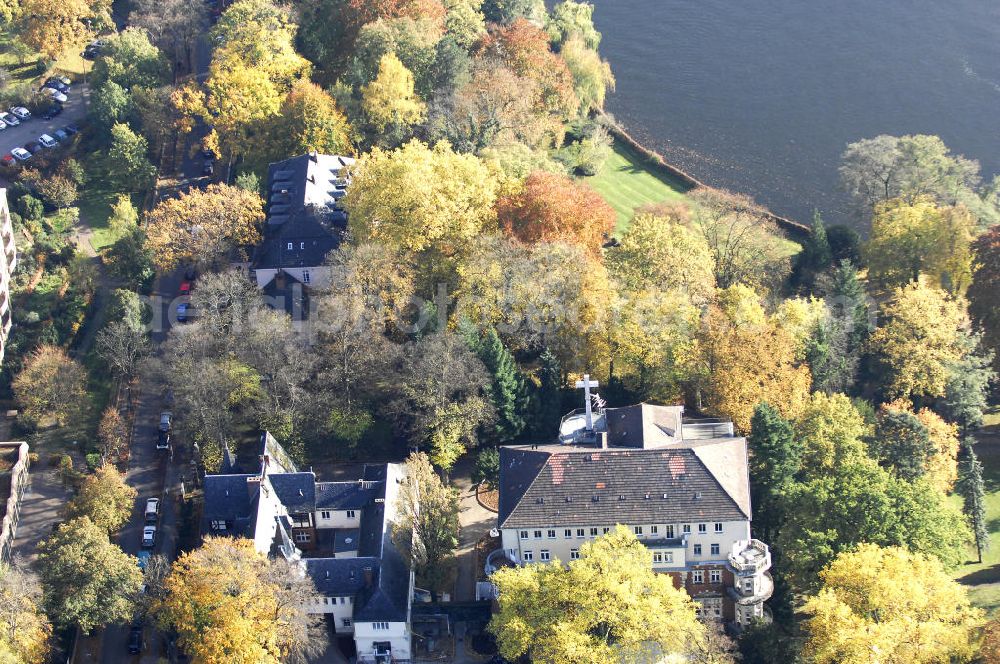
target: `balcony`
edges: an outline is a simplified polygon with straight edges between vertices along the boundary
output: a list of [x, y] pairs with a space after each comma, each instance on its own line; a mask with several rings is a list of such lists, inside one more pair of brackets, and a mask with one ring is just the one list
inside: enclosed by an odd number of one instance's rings
[[741, 540], [735, 543], [727, 561], [727, 567], [738, 577], [752, 576], [767, 571], [771, 566], [771, 557], [768, 545], [758, 540], [754, 539], [749, 541]]

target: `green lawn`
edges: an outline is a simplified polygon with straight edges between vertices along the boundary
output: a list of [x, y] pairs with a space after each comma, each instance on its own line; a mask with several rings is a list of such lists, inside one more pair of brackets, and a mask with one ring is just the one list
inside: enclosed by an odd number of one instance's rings
[[615, 142], [613, 152], [598, 175], [586, 178], [586, 182], [602, 195], [615, 210], [617, 214], [617, 233], [620, 234], [627, 229], [636, 208], [665, 201], [678, 201], [684, 199], [686, 189], [683, 184], [656, 172], [646, 165], [634, 154], [619, 142]]
[[[988, 416], [984, 430], [978, 436], [977, 453], [984, 467], [984, 477], [986, 488], [986, 500], [987, 520], [990, 533], [990, 548], [983, 553], [983, 564], [972, 562], [960, 567], [955, 574], [956, 578], [969, 585], [971, 598], [974, 604], [986, 610], [992, 615], [1000, 615], [1000, 408], [994, 408]], [[975, 550], [971, 548], [969, 559], [975, 561]]]

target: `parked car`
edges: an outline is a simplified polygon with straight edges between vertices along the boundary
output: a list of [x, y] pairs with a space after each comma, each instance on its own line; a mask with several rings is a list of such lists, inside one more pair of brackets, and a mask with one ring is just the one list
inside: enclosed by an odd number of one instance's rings
[[151, 548], [155, 545], [156, 531], [156, 525], [148, 525], [143, 528], [142, 541], [142, 547], [147, 548]]
[[133, 625], [130, 629], [128, 640], [128, 653], [133, 655], [140, 654], [142, 649], [142, 625]]
[[189, 303], [179, 303], [177, 309], [177, 320], [179, 323], [183, 323], [187, 322], [189, 309]]
[[16, 126], [20, 124], [20, 120], [16, 116], [11, 113], [5, 112], [0, 112], [0, 120], [7, 126]]
[[165, 450], [170, 448], [170, 434], [165, 431], [159, 431], [156, 446], [156, 450]]
[[152, 555], [151, 551], [145, 550], [140, 550], [137, 555], [137, 560], [138, 566], [140, 570], [144, 571]]
[[70, 138], [70, 134], [63, 129], [59, 129], [54, 131], [52, 135], [57, 141], [62, 142]]
[[160, 498], [147, 498], [144, 514], [146, 523], [155, 523], [158, 518], [160, 506]]
[[31, 118], [31, 114], [28, 109], [22, 106], [16, 106], [9, 109], [10, 113], [12, 114], [21, 120], [26, 120]]
[[168, 432], [172, 429], [172, 413], [169, 411], [163, 411], [160, 416], [159, 427], [159, 431]]
[[69, 124], [62, 128], [68, 135], [74, 135], [79, 133], [79, 129], [77, 125], [73, 124]]
[[62, 105], [58, 103], [54, 103], [49, 107], [40, 115], [43, 120], [50, 120], [62, 113], [63, 109]]
[[8, 154], [0, 158], [0, 164], [6, 167], [12, 167], [16, 165], [17, 161], [13, 154]]
[[2, 122], [0, 122], [0, 131], [3, 131], [9, 128], [8, 125]]
[[15, 158], [20, 161], [26, 161], [32, 157], [31, 153], [24, 149], [19, 147], [12, 149], [11, 154]]
[[192, 287], [191, 281], [185, 280], [180, 283], [179, 289], [179, 295], [183, 296], [185, 295], [189, 295]]
[[45, 86], [55, 89], [62, 93], [67, 94], [70, 90], [70, 82], [68, 78], [62, 77], [50, 77], [45, 82]]
[[53, 137], [48, 134], [42, 134], [37, 140], [43, 147], [48, 148], [53, 148], [57, 146], [58, 142]]
[[64, 103], [68, 101], [68, 97], [64, 94], [55, 88], [47, 86], [41, 88], [41, 92], [49, 96], [51, 99], [60, 103]]
[[24, 147], [25, 150], [33, 155], [37, 153], [43, 149], [42, 145], [37, 141], [31, 141], [26, 143]]

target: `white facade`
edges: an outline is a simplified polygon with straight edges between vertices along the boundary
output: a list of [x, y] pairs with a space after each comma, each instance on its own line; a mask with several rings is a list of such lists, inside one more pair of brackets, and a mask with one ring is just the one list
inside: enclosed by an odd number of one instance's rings
[[14, 234], [6, 194], [6, 189], [0, 188], [0, 362], [2, 362], [6, 344], [12, 325], [12, 316], [10, 296], [10, 286], [11, 276], [17, 264], [17, 255]]
[[[411, 657], [411, 636], [409, 628], [409, 621], [405, 622], [362, 622], [354, 624], [354, 638], [359, 662], [408, 661]], [[379, 656], [384, 657], [391, 654], [391, 660], [387, 659], [380, 660]]]
[[263, 288], [273, 281], [280, 271], [311, 288], [324, 288], [329, 285], [331, 278], [331, 271], [329, 267], [323, 265], [307, 267], [284, 267], [280, 269], [253, 269], [254, 277], [259, 288]]

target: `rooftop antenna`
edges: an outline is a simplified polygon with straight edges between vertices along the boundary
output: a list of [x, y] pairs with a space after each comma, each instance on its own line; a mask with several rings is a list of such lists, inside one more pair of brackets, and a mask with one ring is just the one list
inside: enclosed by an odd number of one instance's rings
[[589, 374], [584, 374], [583, 380], [577, 381], [574, 386], [578, 389], [584, 389], [585, 395], [586, 431], [594, 431], [593, 422], [592, 400], [590, 388], [595, 388], [599, 386], [598, 380], [590, 380]]

